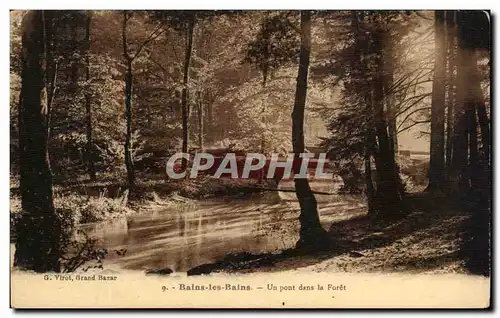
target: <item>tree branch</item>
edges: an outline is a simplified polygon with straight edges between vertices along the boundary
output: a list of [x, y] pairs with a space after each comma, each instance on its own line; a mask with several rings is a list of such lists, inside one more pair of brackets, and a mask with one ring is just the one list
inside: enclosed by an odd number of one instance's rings
[[173, 76], [170, 74], [169, 70], [166, 69], [161, 63], [150, 57], [149, 58], [148, 60], [151, 61], [158, 67], [162, 70], [164, 74], [168, 75], [172, 80], [176, 81], [177, 79]]
[[431, 96], [433, 94], [431, 93], [425, 93], [427, 94], [423, 94], [414, 96], [411, 97], [399, 104], [400, 107], [410, 100], [416, 98], [418, 99], [412, 103], [403, 110], [399, 110], [394, 116], [394, 118], [404, 113], [420, 102], [427, 97]]
[[156, 28], [146, 39], [140, 46], [135, 54], [132, 58], [133, 61], [141, 52], [144, 47], [148, 44], [156, 39], [161, 35], [164, 33], [165, 29], [162, 28], [165, 26], [165, 22], [161, 22]]
[[398, 126], [397, 130], [399, 130], [399, 128], [401, 128], [406, 121], [407, 120], [409, 119], [412, 114], [413, 116], [413, 114], [423, 110], [431, 109], [431, 107], [427, 107], [423, 108], [420, 108], [413, 111], [408, 114], [407, 115], [401, 122]]
[[427, 121], [417, 121], [406, 127], [398, 131], [397, 130], [397, 134], [399, 134], [417, 125], [421, 124], [430, 123], [430, 120], [425, 120]]
[[130, 18], [130, 17], [125, 9], [123, 12], [122, 35], [122, 40], [123, 50], [123, 54], [127, 62], [130, 62], [131, 59], [129, 53], [128, 55], [128, 50], [126, 33], [127, 31], [126, 32], [127, 23]]

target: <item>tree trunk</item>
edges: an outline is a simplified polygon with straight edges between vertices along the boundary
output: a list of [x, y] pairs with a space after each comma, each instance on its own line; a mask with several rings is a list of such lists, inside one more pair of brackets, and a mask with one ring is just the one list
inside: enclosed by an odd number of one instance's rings
[[213, 118], [213, 102], [211, 94], [209, 89], [208, 93], [208, 97], [206, 102], [207, 108], [207, 112], [206, 116], [207, 118], [207, 122], [206, 137], [209, 143], [213, 143], [214, 139], [214, 135]]
[[198, 133], [199, 151], [203, 153], [204, 145], [204, 121], [203, 104], [202, 93], [198, 91]]
[[446, 25], [447, 59], [447, 66], [446, 85], [447, 89], [446, 96], [447, 94], [446, 106], [447, 110], [446, 119], [446, 143], [445, 156], [446, 160], [445, 164], [447, 173], [447, 179], [449, 179], [449, 172], [451, 168], [453, 141], [453, 117], [455, 98], [456, 77], [454, 73], [456, 64], [455, 59], [456, 54], [455, 50], [456, 32], [455, 15], [454, 11], [446, 11]]
[[53, 40], [53, 30], [54, 24], [53, 19], [54, 11], [50, 10], [42, 10], [42, 22], [44, 42], [43, 43], [43, 52], [45, 64], [45, 97], [44, 106], [47, 114], [46, 119], [46, 129], [47, 133], [46, 144], [47, 151], [46, 153], [49, 170], [51, 170], [50, 161], [50, 152], [49, 154], [51, 135], [52, 135], [51, 128], [51, 120], [52, 108], [57, 88], [56, 86], [56, 82], [58, 70], [58, 63], [54, 61], [53, 53], [54, 49]]
[[387, 130], [386, 115], [384, 111], [384, 100], [383, 77], [384, 63], [382, 51], [384, 38], [383, 31], [379, 30], [373, 33], [374, 38], [373, 45], [377, 68], [375, 73], [373, 85], [374, 89], [373, 100], [375, 127], [378, 143], [378, 154], [375, 155], [375, 161], [378, 181], [377, 184], [377, 197], [380, 201], [381, 207], [380, 213], [384, 213], [380, 216], [395, 216], [401, 212], [401, 196], [394, 156], [394, 153], [391, 151], [390, 140]]
[[457, 18], [459, 29], [457, 59], [457, 91], [454, 123], [455, 121], [452, 161], [452, 169], [453, 181], [452, 179], [453, 192], [458, 194], [466, 192], [470, 186], [469, 182], [470, 176], [468, 168], [468, 152], [469, 144], [468, 125], [467, 112], [470, 95], [469, 79], [468, 78], [471, 74], [470, 55], [472, 49], [468, 47], [468, 32], [464, 20], [465, 16], [465, 12], [457, 12]]
[[389, 124], [389, 132], [391, 152], [393, 152], [395, 157], [396, 158], [397, 158], [398, 150], [397, 128], [396, 127], [396, 118], [392, 119], [390, 119]]
[[[470, 72], [468, 77], [468, 86], [470, 90], [470, 95], [468, 99], [467, 106], [468, 131], [469, 135], [469, 161], [471, 185], [472, 187], [477, 188], [481, 185], [478, 184], [478, 177], [482, 174], [480, 170], [486, 168], [480, 166], [480, 161], [484, 162], [485, 147], [483, 145], [482, 159], [479, 159], [476, 111], [480, 114], [479, 108], [482, 106], [484, 110], [484, 104], [480, 84], [480, 78], [477, 67], [477, 56], [475, 50], [466, 55], [469, 57], [468, 62], [470, 65]], [[482, 143], [489, 144], [489, 125], [481, 126], [481, 131]]]
[[[378, 212], [375, 188], [373, 182], [371, 164], [371, 157], [377, 153], [376, 146], [375, 132], [370, 128], [366, 128], [364, 142], [365, 151], [364, 156], [364, 171], [368, 210], [369, 215], [374, 215]], [[361, 35], [360, 24], [363, 28], [364, 20], [364, 16], [362, 11], [360, 15], [357, 11], [353, 10], [351, 13], [351, 20], [352, 26], [356, 33], [356, 38], [355, 53], [354, 55], [361, 71], [366, 74], [369, 72], [366, 63], [366, 59], [361, 58], [368, 52], [368, 41], [361, 41]], [[370, 85], [370, 89], [365, 90], [364, 99], [366, 112], [369, 114], [373, 112], [373, 92], [372, 85]], [[373, 127], [368, 117], [366, 127]]]
[[473, 103], [475, 104], [477, 111], [477, 116], [479, 123], [481, 134], [481, 143], [482, 147], [481, 162], [482, 160], [487, 167], [490, 161], [490, 149], [491, 145], [490, 126], [488, 117], [486, 111], [485, 103], [481, 88], [481, 84], [479, 71], [477, 65], [477, 56], [478, 55], [474, 54], [471, 60], [472, 66], [472, 72], [470, 75], [470, 83], [472, 91], [473, 99]]
[[[457, 102], [455, 106], [455, 114], [454, 137], [452, 153], [452, 184], [454, 193], [467, 191], [468, 187], [468, 177], [466, 174], [468, 151], [467, 121], [463, 109], [463, 105]], [[457, 100], [460, 100], [462, 94], [459, 92], [461, 84], [457, 88]]]
[[[454, 131], [452, 155], [452, 180], [450, 181], [452, 184], [454, 193], [462, 192], [468, 189], [468, 181], [466, 180], [465, 173], [467, 164], [468, 150], [468, 144], [467, 125], [462, 102], [459, 102], [463, 99], [461, 90], [463, 89], [462, 78], [457, 85], [457, 103], [455, 104], [454, 119]], [[463, 77], [461, 69], [459, 65], [458, 76]], [[458, 56], [462, 55], [459, 51]]]
[[22, 43], [23, 49], [21, 78], [22, 82], [19, 110], [20, 183], [20, 187], [23, 213], [17, 229], [16, 249], [14, 259], [15, 266], [42, 272], [53, 271], [59, 272], [61, 251], [60, 245], [61, 225], [53, 207], [52, 176], [47, 155], [48, 123], [48, 110], [47, 100], [42, 99], [47, 61], [44, 60], [47, 36], [49, 30], [44, 27], [51, 24], [51, 18], [42, 11], [29, 11], [22, 21]]
[[96, 175], [93, 158], [93, 147], [92, 124], [92, 110], [91, 106], [90, 83], [90, 57], [91, 35], [91, 23], [92, 15], [91, 11], [87, 11], [86, 34], [85, 38], [86, 44], [85, 69], [85, 73], [87, 86], [84, 95], [85, 99], [86, 117], [87, 156], [87, 168], [89, 176], [91, 180], [96, 180]]
[[129, 188], [132, 188], [135, 182], [135, 174], [132, 156], [131, 155], [131, 150], [132, 122], [132, 88], [133, 84], [132, 65], [131, 61], [127, 63], [127, 67], [125, 83], [125, 104], [126, 126], [126, 134], [124, 152], [125, 150], [125, 161], [127, 172], [127, 180]]
[[[186, 39], [185, 55], [183, 75], [183, 86], [181, 99], [182, 121], [182, 152], [186, 153], [188, 152], [189, 134], [189, 107], [188, 103], [189, 91], [188, 92], [189, 78], [190, 64], [192, 52], [193, 42], [193, 37], [195, 22], [195, 15], [196, 14], [192, 13], [189, 18]], [[183, 159], [182, 162], [182, 170], [186, 169], [187, 165], [187, 160]]]
[[469, 159], [470, 179], [472, 187], [477, 187], [477, 181], [476, 177], [478, 176], [478, 141], [477, 130], [476, 109], [474, 101], [467, 104], [468, 108], [467, 109], [468, 131], [469, 135]]
[[[70, 86], [69, 84], [70, 92], [73, 96], [73, 98], [77, 96], [78, 90], [79, 68], [80, 59], [75, 55], [71, 57]], [[72, 15], [69, 24], [71, 32], [71, 54], [80, 54], [77, 32], [78, 32], [79, 23], [78, 14]]]
[[124, 11], [124, 18], [122, 28], [123, 54], [124, 54], [127, 70], [126, 68], [125, 83], [125, 105], [126, 127], [126, 132], [124, 148], [125, 163], [127, 172], [127, 182], [129, 189], [133, 189], [135, 182], [135, 174], [132, 156], [131, 155], [132, 120], [132, 104], [133, 82], [133, 78], [132, 67], [133, 59], [129, 55], [128, 51], [128, 47], [126, 35], [126, 27], [128, 19], [127, 13]]
[[389, 92], [389, 91], [393, 84], [394, 80], [394, 63], [393, 44], [389, 32], [385, 32], [385, 38], [383, 42], [384, 46], [383, 55], [384, 53], [384, 82], [383, 80], [384, 88], [384, 92], [386, 104], [386, 108], [388, 121], [388, 127], [390, 142], [390, 151], [397, 155], [398, 149], [397, 132], [395, 111], [394, 109], [395, 99], [393, 94]]
[[[261, 137], [261, 154], [265, 154], [266, 150], [266, 130], [267, 126], [266, 119], [266, 102], [262, 102], [261, 115], [261, 119], [263, 127]], [[265, 91], [266, 86], [267, 82], [268, 72], [267, 67], [264, 67], [262, 71], [263, 73], [262, 90]], [[259, 181], [262, 181], [262, 177], [261, 180]]]
[[484, 161], [486, 165], [490, 164], [491, 135], [490, 128], [489, 120], [487, 115], [486, 110], [484, 99], [482, 95], [480, 84], [481, 83], [477, 82], [477, 90], [480, 95], [479, 97], [480, 99], [477, 104], [477, 111], [479, 123], [481, 131], [481, 140], [483, 151]]
[[[395, 174], [398, 190], [400, 193], [404, 192], [404, 186], [399, 174], [399, 167], [397, 163], [398, 147], [397, 124], [397, 119], [395, 107], [395, 98], [394, 94], [390, 92], [390, 88], [393, 86], [394, 80], [394, 54], [393, 41], [390, 32], [384, 32], [383, 39], [383, 63], [384, 67], [383, 82], [383, 86], [386, 108], [386, 118], [388, 118], [388, 123], [389, 147], [390, 155], [393, 159], [394, 163]], [[387, 23], [390, 23], [390, 18], [388, 18]]]
[[[457, 12], [459, 28], [459, 52], [458, 69], [459, 87], [457, 87], [457, 106], [461, 107], [465, 113], [462, 117], [461, 132], [464, 136], [465, 157], [458, 157], [457, 168], [462, 168], [462, 174], [459, 182], [458, 193], [461, 204], [460, 208], [470, 216], [462, 229], [460, 255], [465, 261], [465, 265], [470, 273], [489, 276], [491, 271], [491, 217], [492, 207], [491, 196], [490, 169], [478, 153], [477, 144], [476, 108], [480, 114], [479, 107], [484, 108], [480, 86], [480, 78], [477, 71], [477, 49], [491, 49], [483, 43], [490, 35], [490, 22], [486, 12], [461, 10]], [[489, 128], [483, 127], [481, 131], [489, 145]], [[470, 150], [469, 163], [467, 167], [467, 146]], [[488, 123], [484, 116], [479, 122]]]
[[365, 149], [364, 162], [364, 172], [366, 188], [367, 201], [368, 205], [368, 213], [371, 215], [375, 214], [377, 209], [376, 209], [374, 205], [375, 191], [372, 178], [371, 161], [371, 151], [369, 146]]
[[444, 20], [444, 11], [435, 11], [435, 57], [433, 83], [431, 119], [431, 132], [430, 153], [429, 176], [429, 184], [427, 188], [428, 191], [440, 191], [443, 189], [445, 172], [444, 148], [445, 144], [444, 124], [445, 120], [445, 75]]
[[[266, 112], [266, 102], [263, 102], [262, 105], [261, 112], [260, 116], [261, 116], [262, 127], [261, 138], [260, 153], [266, 155], [266, 131], [267, 127]], [[268, 70], [267, 65], [262, 69], [263, 77], [262, 85], [262, 89], [264, 92], [266, 87], [268, 76]], [[259, 174], [259, 184], [262, 184], [264, 180], [264, 174], [262, 170]]]
[[[305, 148], [304, 139], [304, 118], [307, 90], [307, 82], [310, 57], [311, 39], [311, 15], [310, 11], [301, 11], [301, 43], [299, 59], [299, 66], [296, 86], [295, 101], [292, 116], [292, 140], [293, 150], [296, 160], [300, 161], [299, 154], [304, 152]], [[317, 206], [317, 202], [312, 192], [307, 179], [294, 179], [296, 195], [301, 209], [299, 218], [300, 224], [300, 238], [296, 245], [298, 249], [312, 250], [325, 247], [327, 236], [326, 232], [320, 224]]]

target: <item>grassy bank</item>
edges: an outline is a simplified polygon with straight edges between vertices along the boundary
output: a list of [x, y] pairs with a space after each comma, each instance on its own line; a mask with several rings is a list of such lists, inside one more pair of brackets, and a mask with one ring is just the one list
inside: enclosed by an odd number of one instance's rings
[[[201, 177], [196, 179], [176, 180], [168, 180], [144, 176], [136, 184], [134, 189], [131, 193], [125, 185], [114, 178], [110, 177], [98, 181], [84, 180], [54, 184], [54, 206], [59, 215], [73, 225], [105, 221], [122, 217], [167, 204], [187, 204], [194, 199], [206, 199], [215, 197], [236, 195], [241, 196], [254, 192], [259, 191], [259, 187], [273, 187], [272, 184], [259, 185], [256, 180], [220, 179]], [[17, 180], [13, 179], [11, 183], [10, 201], [11, 231], [15, 231], [15, 225], [21, 214], [21, 206], [20, 193]]]

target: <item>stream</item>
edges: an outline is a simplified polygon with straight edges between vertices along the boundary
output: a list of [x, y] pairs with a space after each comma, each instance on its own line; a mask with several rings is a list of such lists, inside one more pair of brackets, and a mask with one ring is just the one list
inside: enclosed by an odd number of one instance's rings
[[[105, 267], [133, 270], [142, 270], [167, 267], [181, 273], [195, 266], [220, 260], [228, 253], [247, 252], [253, 253], [274, 252], [293, 247], [298, 238], [299, 223], [297, 219], [300, 211], [295, 192], [265, 192], [242, 197], [224, 197], [201, 200], [189, 200], [193, 203], [161, 207], [153, 211], [106, 222], [82, 225], [81, 229], [90, 236], [99, 239], [99, 247], [106, 248], [111, 251], [104, 261]], [[334, 195], [316, 195], [320, 217], [323, 226], [328, 230], [331, 223], [366, 213], [365, 203], [361, 196]], [[340, 184], [328, 181], [311, 181], [311, 189], [335, 194]], [[293, 182], [285, 181], [280, 184], [280, 188], [293, 189]], [[112, 250], [127, 249], [125, 255], [118, 255]]]

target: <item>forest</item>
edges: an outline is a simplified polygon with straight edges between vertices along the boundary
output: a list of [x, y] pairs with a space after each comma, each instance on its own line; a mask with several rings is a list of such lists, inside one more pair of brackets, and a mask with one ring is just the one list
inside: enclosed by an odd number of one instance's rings
[[[155, 273], [170, 273], [172, 268], [194, 274], [216, 271], [265, 270], [270, 267], [303, 266], [303, 257], [326, 262], [326, 267], [345, 262], [347, 270], [367, 271], [376, 256], [382, 265], [369, 270], [441, 270], [489, 276], [492, 199], [491, 44], [490, 12], [484, 11], [360, 11], [217, 11], [203, 10], [181, 11], [150, 10], [146, 11], [39, 10], [11, 11], [10, 76], [10, 199], [11, 245], [13, 267], [38, 272], [67, 272], [106, 268], [106, 261]], [[206, 151], [218, 155], [226, 152], [295, 155], [306, 152], [325, 152], [336, 178], [319, 183], [312, 178], [282, 181], [201, 177], [176, 180], [168, 178], [164, 166], [171, 155], [178, 152], [193, 154]], [[214, 251], [211, 241], [200, 242], [212, 230], [227, 242], [238, 213], [251, 210], [258, 214], [245, 214], [247, 224], [256, 224], [259, 234], [246, 241], [242, 236]], [[125, 228], [121, 241], [85, 230], [89, 224], [95, 232], [98, 225], [122, 220]], [[150, 241], [171, 232], [187, 241], [171, 251], [148, 248]], [[144, 215], [159, 215], [163, 218], [178, 218], [172, 227], [156, 228]], [[151, 226], [147, 236], [133, 237], [133, 226]], [[425, 159], [413, 159], [410, 149], [422, 150]], [[394, 261], [381, 261], [396, 249], [400, 253]], [[191, 256], [191, 238], [199, 253]], [[182, 169], [191, 169], [184, 159]]]

